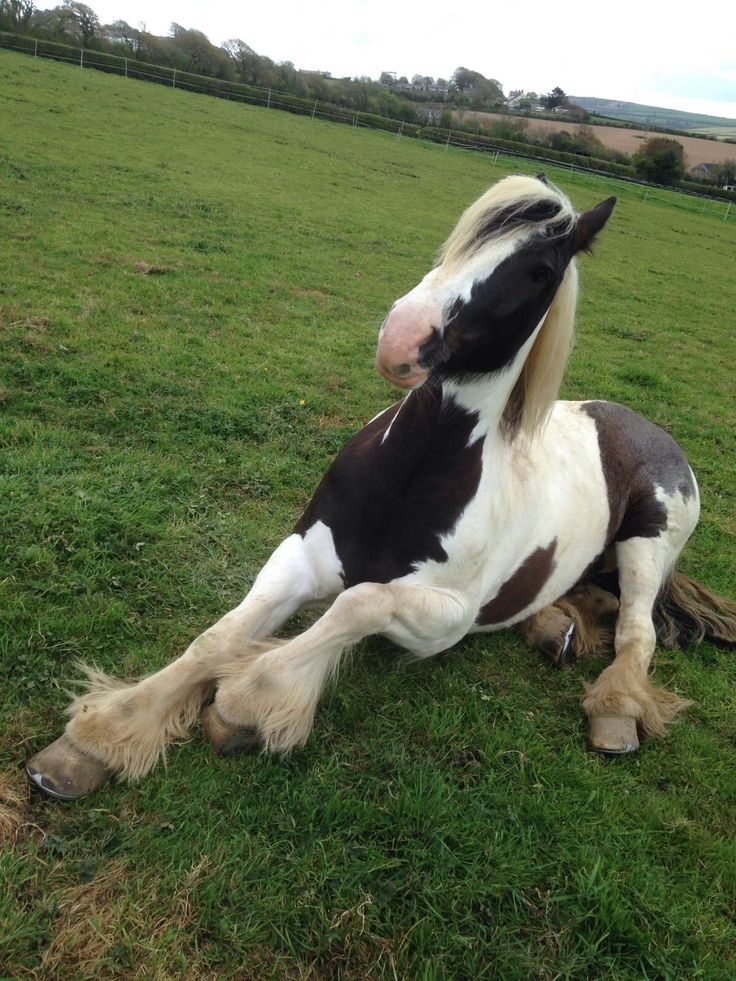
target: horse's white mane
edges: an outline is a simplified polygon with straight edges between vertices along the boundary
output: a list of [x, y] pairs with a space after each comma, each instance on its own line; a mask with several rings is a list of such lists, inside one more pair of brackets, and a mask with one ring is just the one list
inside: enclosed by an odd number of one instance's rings
[[525, 229], [536, 230], [547, 235], [564, 235], [574, 227], [577, 216], [569, 200], [558, 188], [538, 178], [516, 175], [507, 177], [491, 187], [463, 213], [454, 229], [440, 250], [437, 264], [448, 268], [466, 260], [487, 242], [516, 234]]
[[[524, 176], [510, 176], [495, 184], [464, 212], [439, 254], [438, 265], [446, 268], [459, 265], [480, 250], [485, 243], [520, 234], [537, 232], [548, 237], [562, 236], [571, 232], [578, 218], [570, 201], [558, 188], [537, 178]], [[531, 438], [542, 429], [557, 398], [574, 337], [574, 323], [578, 289], [577, 270], [574, 257], [570, 262], [545, 320], [528, 355], [504, 412], [504, 427], [511, 438], [520, 433]]]

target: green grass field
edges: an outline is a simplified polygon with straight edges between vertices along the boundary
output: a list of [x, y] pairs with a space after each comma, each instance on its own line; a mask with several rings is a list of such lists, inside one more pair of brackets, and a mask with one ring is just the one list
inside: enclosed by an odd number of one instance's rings
[[[3, 680], [0, 719], [0, 978], [194, 979], [733, 978], [736, 974], [736, 654], [711, 647], [659, 655], [657, 678], [696, 703], [661, 743], [645, 743], [639, 755], [608, 761], [587, 754], [580, 691], [603, 667], [594, 661], [556, 673], [510, 633], [467, 640], [449, 655], [403, 668], [386, 642], [365, 641], [323, 701], [309, 745], [289, 758], [214, 758], [198, 736], [170, 753], [169, 763], [135, 786], [109, 783], [94, 797], [70, 806], [28, 796], [20, 763], [58, 734], [77, 658], [129, 679], [161, 666], [244, 594], [264, 559], [290, 530], [329, 460], [355, 429], [395, 396], [372, 368], [377, 328], [390, 304], [421, 278], [463, 207], [499, 176], [528, 165], [463, 152], [175, 91], [4, 52], [0, 52], [0, 513], [0, 646]], [[550, 169], [581, 210], [616, 192], [620, 202], [593, 258], [582, 259], [578, 339], [563, 394], [620, 399], [669, 429], [687, 450], [702, 487], [703, 517], [681, 566], [714, 589], [736, 596], [734, 337], [736, 223], [718, 206], [662, 192], [643, 201], [641, 189]]]
[[[732, 126], [710, 126], [691, 130], [691, 135], [697, 135], [712, 136], [721, 139], [736, 139], [736, 127]], [[736, 159], [736, 147], [734, 147], [734, 159]]]

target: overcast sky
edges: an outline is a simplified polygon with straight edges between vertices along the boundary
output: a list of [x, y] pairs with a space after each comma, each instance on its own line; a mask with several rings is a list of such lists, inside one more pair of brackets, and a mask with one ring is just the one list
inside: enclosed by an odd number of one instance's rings
[[241, 3], [218, 0], [92, 0], [89, 4], [105, 24], [120, 18], [156, 34], [168, 34], [171, 21], [203, 31], [215, 45], [239, 37], [259, 53], [277, 61], [292, 60], [297, 68], [327, 70], [337, 77], [367, 75], [377, 78], [383, 70], [411, 77], [414, 73], [449, 78], [456, 67], [463, 66], [499, 80], [505, 92], [518, 88], [545, 93], [559, 84], [568, 94], [618, 99], [736, 118], [736, 31], [729, 3], [721, 9], [653, 0], [620, 0], [614, 5], [581, 0], [527, 0], [494, 4], [486, 0], [432, 3], [413, 0], [279, 0], [263, 3]]

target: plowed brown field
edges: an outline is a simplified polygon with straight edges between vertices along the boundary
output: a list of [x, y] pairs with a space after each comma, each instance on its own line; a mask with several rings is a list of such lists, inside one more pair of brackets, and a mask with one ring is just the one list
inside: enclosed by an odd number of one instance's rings
[[[691, 169], [701, 163], [718, 163], [736, 158], [736, 145], [684, 135], [680, 136], [664, 134], [668, 138], [677, 139], [684, 147], [687, 169]], [[629, 154], [636, 153], [642, 142], [652, 136], [660, 135], [655, 132], [649, 133], [643, 130], [596, 125], [589, 126], [606, 147]], [[573, 133], [580, 125], [568, 120], [527, 119], [529, 135], [538, 135], [567, 130]], [[482, 121], [509, 120], [507, 115], [466, 111], [452, 114], [457, 118], [470, 119], [478, 119]]]

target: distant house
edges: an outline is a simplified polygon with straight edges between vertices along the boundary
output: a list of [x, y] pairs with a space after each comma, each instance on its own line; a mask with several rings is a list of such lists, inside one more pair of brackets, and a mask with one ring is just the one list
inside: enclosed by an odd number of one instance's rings
[[692, 176], [700, 180], [710, 183], [717, 183], [717, 165], [713, 163], [700, 163], [692, 168], [690, 172]]
[[700, 163], [691, 169], [690, 174], [698, 180], [716, 185], [722, 190], [731, 191], [736, 190], [736, 184], [732, 181], [719, 177], [719, 164], [713, 163]]

